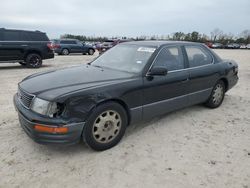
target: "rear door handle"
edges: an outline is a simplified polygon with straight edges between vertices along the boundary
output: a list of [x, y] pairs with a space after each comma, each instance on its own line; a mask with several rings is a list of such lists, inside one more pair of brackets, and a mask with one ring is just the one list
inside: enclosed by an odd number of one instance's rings
[[27, 47], [29, 45], [20, 45], [23, 47]]

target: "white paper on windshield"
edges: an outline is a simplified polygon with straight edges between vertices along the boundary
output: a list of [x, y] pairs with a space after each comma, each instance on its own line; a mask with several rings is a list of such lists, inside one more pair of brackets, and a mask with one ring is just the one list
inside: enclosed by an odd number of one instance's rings
[[146, 52], [153, 53], [155, 50], [155, 48], [143, 47], [139, 47], [137, 51], [142, 52]]

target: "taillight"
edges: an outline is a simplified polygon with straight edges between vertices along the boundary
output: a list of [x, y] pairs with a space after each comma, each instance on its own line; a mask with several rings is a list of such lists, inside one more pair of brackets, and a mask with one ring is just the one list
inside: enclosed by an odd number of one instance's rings
[[49, 42], [48, 44], [47, 42], [47, 47], [52, 50], [57, 49], [55, 48], [60, 48], [60, 45], [58, 44], [53, 43]]
[[59, 48], [60, 48], [60, 45], [58, 44], [54, 44], [53, 47], [54, 49]]
[[47, 42], [47, 47], [52, 50], [53, 50], [53, 45], [50, 41], [48, 44]]

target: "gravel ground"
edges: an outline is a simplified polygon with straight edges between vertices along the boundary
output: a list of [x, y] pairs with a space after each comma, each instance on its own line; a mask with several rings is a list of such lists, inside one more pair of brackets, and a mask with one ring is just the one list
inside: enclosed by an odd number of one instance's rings
[[20, 127], [13, 104], [12, 98], [17, 89], [17, 83], [30, 74], [43, 71], [76, 65], [90, 61], [94, 56], [71, 55], [67, 56], [57, 56], [53, 59], [44, 61], [44, 66], [39, 69], [29, 69], [23, 68], [17, 64], [0, 64], [0, 107], [1, 111], [0, 116], [0, 187], [101, 187], [147, 187], [194, 188], [199, 187], [224, 188], [250, 188], [250, 50], [215, 50], [222, 58], [235, 60], [239, 63], [240, 77], [239, 83], [227, 93], [224, 102], [220, 108], [212, 110], [199, 105], [180, 110], [155, 119], [145, 124], [133, 125], [128, 128], [125, 136], [117, 146], [104, 152], [95, 152], [89, 149], [83, 144], [79, 144], [68, 147], [55, 147], [36, 144], [28, 137]]

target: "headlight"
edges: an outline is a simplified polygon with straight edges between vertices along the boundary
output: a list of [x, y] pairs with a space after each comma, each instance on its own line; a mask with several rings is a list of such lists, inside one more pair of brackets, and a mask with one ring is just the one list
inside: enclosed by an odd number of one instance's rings
[[53, 117], [54, 114], [57, 113], [58, 109], [57, 107], [57, 103], [53, 102], [50, 102], [36, 97], [33, 101], [31, 106], [31, 110], [32, 110], [37, 113], [44, 115], [46, 115], [50, 117]]

